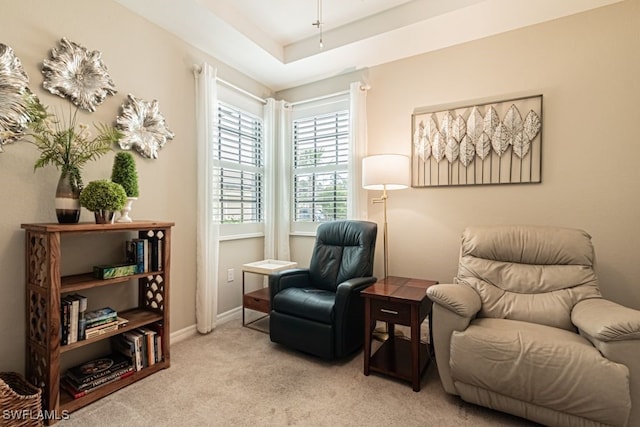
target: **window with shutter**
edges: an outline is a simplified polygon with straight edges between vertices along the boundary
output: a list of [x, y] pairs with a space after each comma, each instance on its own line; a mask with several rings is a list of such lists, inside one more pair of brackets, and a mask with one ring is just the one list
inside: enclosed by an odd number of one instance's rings
[[334, 112], [315, 115], [295, 119], [292, 124], [293, 130], [293, 220], [297, 222], [318, 222], [342, 219], [346, 219], [347, 215], [349, 144], [349, 110], [342, 110]]
[[262, 202], [264, 171], [263, 156], [263, 120], [259, 118], [223, 102], [219, 102], [217, 111], [218, 119], [218, 125], [215, 131], [214, 146], [214, 172], [217, 176], [217, 184], [214, 190], [215, 205], [213, 215], [215, 221], [223, 224], [244, 223], [255, 223], [263, 221], [263, 206]]

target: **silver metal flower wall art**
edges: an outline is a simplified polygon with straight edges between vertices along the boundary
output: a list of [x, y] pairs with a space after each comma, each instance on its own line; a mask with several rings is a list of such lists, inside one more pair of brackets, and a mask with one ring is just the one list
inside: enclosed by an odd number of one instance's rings
[[29, 112], [29, 100], [35, 97], [28, 88], [29, 78], [23, 68], [20, 60], [14, 53], [13, 49], [6, 45], [0, 43], [0, 152], [3, 152], [2, 146], [20, 139], [23, 135], [31, 119]]
[[[430, 186], [510, 183], [528, 183], [541, 182], [541, 127], [542, 95], [491, 103], [452, 108], [438, 111], [413, 114], [413, 143], [412, 170], [414, 187]], [[523, 120], [520, 110], [529, 111]]]
[[90, 51], [86, 48], [63, 37], [60, 42], [60, 47], [51, 49], [51, 58], [43, 61], [42, 71], [44, 78], [43, 87], [53, 94], [69, 99], [75, 106], [94, 113], [97, 106], [103, 103], [107, 95], [113, 95], [117, 92], [113, 83], [101, 58], [102, 54], [98, 51]]
[[167, 141], [174, 138], [174, 133], [169, 130], [165, 123], [165, 119], [159, 111], [158, 101], [154, 100], [150, 103], [146, 101], [135, 98], [132, 94], [128, 94], [126, 103], [122, 105], [122, 113], [117, 117], [116, 126], [125, 136], [120, 139], [119, 144], [122, 149], [129, 150], [134, 147], [138, 153], [144, 157], [154, 159], [158, 158], [158, 150], [164, 146]]

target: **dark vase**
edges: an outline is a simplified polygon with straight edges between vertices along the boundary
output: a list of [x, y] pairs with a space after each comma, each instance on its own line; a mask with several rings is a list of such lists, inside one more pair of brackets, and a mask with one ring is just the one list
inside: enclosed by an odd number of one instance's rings
[[55, 205], [58, 222], [62, 224], [75, 223], [79, 222], [81, 208], [80, 206], [79, 197], [81, 189], [79, 184], [73, 174], [69, 172], [62, 172], [56, 189]]
[[115, 211], [105, 210], [94, 211], [95, 220], [96, 224], [109, 224], [113, 223], [114, 218], [115, 214]]

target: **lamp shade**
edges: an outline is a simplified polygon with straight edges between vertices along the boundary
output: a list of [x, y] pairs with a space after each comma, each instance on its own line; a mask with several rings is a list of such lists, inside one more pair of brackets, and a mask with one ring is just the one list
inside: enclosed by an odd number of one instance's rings
[[408, 156], [397, 154], [381, 154], [365, 157], [362, 161], [362, 187], [369, 190], [394, 190], [407, 188], [410, 184], [410, 160]]

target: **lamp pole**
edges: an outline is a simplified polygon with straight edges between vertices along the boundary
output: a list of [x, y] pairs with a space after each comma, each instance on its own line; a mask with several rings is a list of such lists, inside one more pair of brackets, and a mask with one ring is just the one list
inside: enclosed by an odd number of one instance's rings
[[383, 265], [384, 279], [388, 278], [388, 234], [387, 227], [388, 229], [387, 220], [387, 195], [386, 184], [383, 184], [383, 193], [381, 197], [372, 199], [372, 203], [383, 203], [383, 258], [384, 256]]

